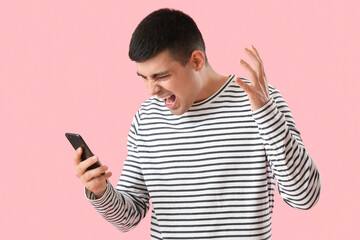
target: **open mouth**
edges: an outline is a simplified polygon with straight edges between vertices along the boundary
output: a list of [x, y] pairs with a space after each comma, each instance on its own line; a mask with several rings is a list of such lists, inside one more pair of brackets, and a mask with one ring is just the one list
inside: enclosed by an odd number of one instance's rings
[[165, 105], [169, 108], [174, 108], [176, 101], [176, 96], [172, 94], [170, 95], [165, 98], [163, 98]]

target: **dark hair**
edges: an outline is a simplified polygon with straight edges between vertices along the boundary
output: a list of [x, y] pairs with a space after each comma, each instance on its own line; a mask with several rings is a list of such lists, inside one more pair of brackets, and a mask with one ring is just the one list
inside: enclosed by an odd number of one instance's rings
[[201, 33], [193, 19], [189, 16], [180, 11], [166, 8], [164, 9], [160, 9], [151, 13], [141, 21], [133, 33], [130, 43], [129, 50], [129, 55], [130, 59], [136, 62], [143, 62], [155, 56], [159, 53], [167, 49], [168, 49], [171, 57], [175, 60], [180, 62], [184, 66], [187, 64], [191, 55], [194, 50], [199, 50], [203, 52], [207, 61], [205, 50], [205, 45]]

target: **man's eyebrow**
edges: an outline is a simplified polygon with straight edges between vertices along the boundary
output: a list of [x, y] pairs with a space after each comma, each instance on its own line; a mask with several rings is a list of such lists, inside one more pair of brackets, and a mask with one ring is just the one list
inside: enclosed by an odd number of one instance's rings
[[142, 77], [145, 78], [146, 78], [146, 77], [138, 72], [137, 71], [137, 75]]
[[[166, 71], [162, 71], [157, 73], [152, 74], [151, 77], [153, 79], [155, 78], [169, 73], [169, 72], [167, 69]], [[144, 78], [148, 78], [146, 77], [140, 73], [138, 72], [137, 71], [137, 75], [142, 77]]]

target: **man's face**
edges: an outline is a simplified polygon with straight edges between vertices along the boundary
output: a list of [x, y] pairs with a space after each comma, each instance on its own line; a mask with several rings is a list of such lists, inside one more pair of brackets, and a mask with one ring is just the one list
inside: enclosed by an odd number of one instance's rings
[[179, 62], [171, 58], [167, 49], [154, 57], [142, 63], [136, 63], [137, 67], [137, 74], [143, 78], [150, 94], [162, 99], [171, 112], [176, 115], [181, 115], [187, 111], [197, 99], [201, 90], [201, 82], [198, 78], [199, 75], [193, 66], [191, 59], [185, 67]]

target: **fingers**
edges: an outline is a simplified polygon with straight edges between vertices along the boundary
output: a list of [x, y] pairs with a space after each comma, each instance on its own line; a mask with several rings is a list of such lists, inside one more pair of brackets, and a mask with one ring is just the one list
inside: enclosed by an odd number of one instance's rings
[[261, 73], [262, 69], [262, 63], [256, 54], [252, 51], [247, 48], [245, 48], [245, 52], [249, 57], [253, 63], [255, 67], [255, 69], [257, 73]]
[[252, 50], [245, 48], [245, 53], [247, 53], [251, 60], [254, 64], [255, 66], [255, 70], [251, 68], [251, 66], [243, 60], [241, 59], [240, 61], [248, 73], [249, 73], [251, 82], [254, 86], [258, 84], [261, 86], [267, 85], [267, 81], [264, 69], [263, 63], [257, 50], [252, 44], [251, 46]]
[[89, 167], [98, 161], [98, 158], [95, 156], [93, 156], [85, 160], [80, 162], [76, 167], [76, 176], [80, 178], [83, 174], [84, 175], [88, 168]]
[[235, 81], [242, 89], [246, 92], [250, 91], [250, 85], [246, 83], [242, 80], [240, 78], [236, 78]]
[[105, 172], [108, 170], [108, 167], [104, 165], [103, 165], [99, 167], [94, 169], [88, 170], [83, 174], [81, 178], [84, 183], [87, 182], [91, 181], [94, 178], [96, 178], [103, 175], [101, 174]]
[[84, 183], [84, 186], [89, 190], [94, 193], [94, 195], [98, 198], [102, 197], [103, 195], [106, 191], [107, 187], [107, 183], [106, 181], [112, 174], [113, 173], [109, 172], [108, 173], [92, 179], [91, 181]]
[[254, 49], [256, 48], [252, 45], [251, 46], [255, 54], [261, 63], [262, 63], [262, 59], [261, 59], [259, 54], [257, 50], [258, 49]]
[[110, 172], [105, 172], [109, 169], [107, 166], [103, 165], [94, 169], [88, 169], [90, 166], [99, 161], [99, 159], [95, 156], [90, 157], [82, 162], [82, 158], [81, 160], [82, 148], [80, 147], [74, 152], [74, 163], [75, 167], [76, 175], [81, 181], [84, 186], [98, 197], [102, 195], [105, 191], [107, 187], [106, 180], [113, 174]]
[[255, 53], [261, 64], [261, 73], [263, 74], [261, 74], [263, 82], [267, 85], [267, 81], [266, 76], [264, 69], [264, 65], [262, 59], [261, 59], [259, 54], [256, 48], [252, 45], [251, 45], [253, 50]]
[[75, 166], [76, 166], [81, 163], [82, 159], [81, 161], [82, 147], [78, 147], [80, 148], [77, 148], [74, 154], [74, 162]]
[[257, 82], [257, 78], [258, 78], [257, 74], [252, 68], [249, 64], [242, 59], [240, 61], [241, 64], [245, 69], [248, 73], [250, 77], [251, 82], [254, 86], [258, 84]]
[[[84, 186], [91, 191], [95, 193], [96, 192], [99, 190], [101, 191], [105, 191], [103, 190], [107, 188], [105, 187], [106, 183], [106, 180], [112, 176], [112, 173], [110, 172], [108, 172], [95, 178], [93, 178], [89, 181], [84, 183]], [[99, 189], [102, 188], [101, 190]]]
[[107, 179], [113, 174], [110, 172], [105, 172], [109, 169], [108, 168], [107, 166], [103, 165], [94, 169], [91, 169], [87, 170], [89, 166], [90, 166], [99, 160], [98, 159], [95, 155], [83, 161], [77, 166], [76, 171], [76, 175], [81, 181], [84, 186], [89, 190], [93, 192], [97, 195], [103, 195], [99, 193], [101, 193], [105, 192], [106, 188], [106, 179]]

